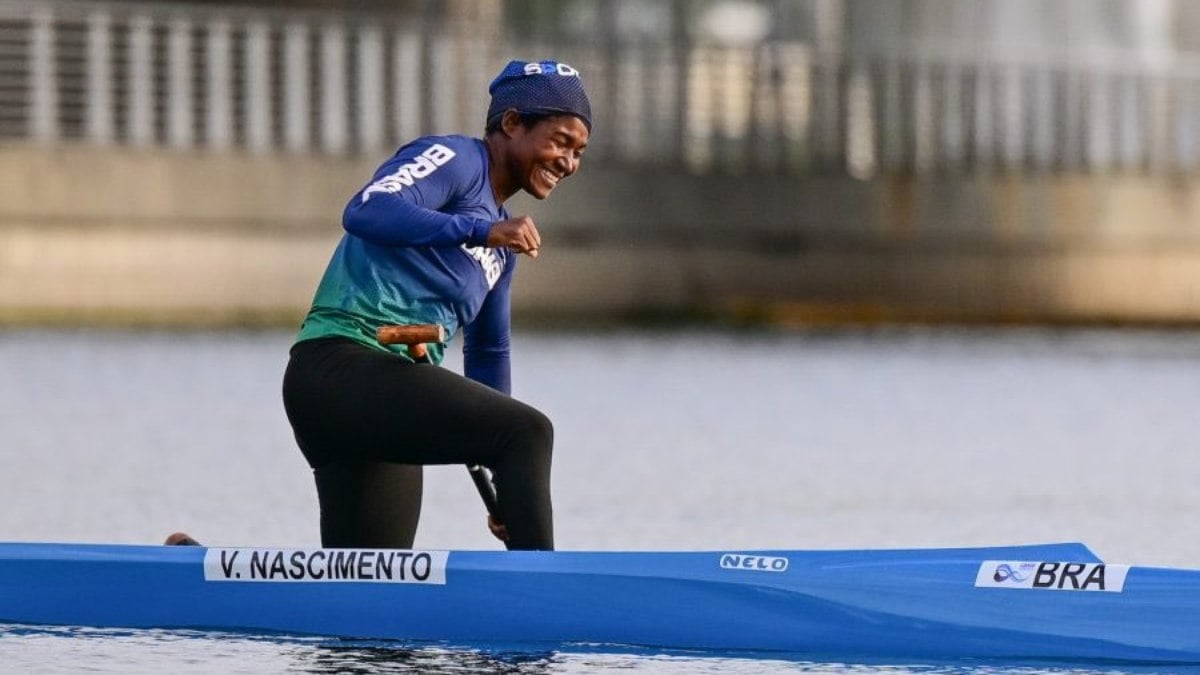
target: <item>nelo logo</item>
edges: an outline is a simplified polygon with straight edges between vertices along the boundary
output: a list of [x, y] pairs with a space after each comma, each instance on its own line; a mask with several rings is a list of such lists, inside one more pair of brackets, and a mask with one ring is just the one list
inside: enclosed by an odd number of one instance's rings
[[726, 569], [733, 569], [770, 572], [785, 572], [788, 568], [788, 558], [778, 557], [726, 553], [721, 555], [720, 566]]

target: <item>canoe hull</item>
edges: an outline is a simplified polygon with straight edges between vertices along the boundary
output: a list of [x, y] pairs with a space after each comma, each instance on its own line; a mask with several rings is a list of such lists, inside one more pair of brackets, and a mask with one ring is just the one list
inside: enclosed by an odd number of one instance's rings
[[[767, 652], [863, 658], [1078, 660], [1200, 662], [1200, 572], [1159, 568], [1121, 568], [1121, 590], [1094, 588], [1099, 561], [1085, 546], [1074, 544], [1000, 548], [867, 551], [650, 552], [419, 552], [321, 550], [40, 544], [0, 544], [0, 621], [37, 624], [234, 630], [453, 643], [588, 643], [724, 651]], [[1039, 560], [1078, 564], [1062, 588], [980, 587], [994, 576], [984, 561], [1036, 564]], [[1076, 588], [1091, 574], [1093, 588]]]

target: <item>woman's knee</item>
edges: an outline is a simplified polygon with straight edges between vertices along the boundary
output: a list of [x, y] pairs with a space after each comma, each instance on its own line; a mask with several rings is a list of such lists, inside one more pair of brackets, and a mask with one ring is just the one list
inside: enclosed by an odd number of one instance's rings
[[499, 474], [507, 476], [517, 473], [548, 476], [552, 458], [554, 430], [553, 425], [548, 417], [530, 406], [522, 405], [517, 409], [512, 410], [505, 418], [505, 431], [497, 448], [498, 454], [490, 461], [485, 463]]
[[543, 450], [549, 455], [553, 447], [554, 433], [553, 423], [547, 416], [535, 408], [527, 407], [517, 426], [517, 434], [522, 439], [521, 446]]

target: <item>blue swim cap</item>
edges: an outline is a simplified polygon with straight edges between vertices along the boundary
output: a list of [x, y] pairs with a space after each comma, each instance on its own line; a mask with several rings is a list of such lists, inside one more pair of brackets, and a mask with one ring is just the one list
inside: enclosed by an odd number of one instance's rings
[[569, 114], [580, 118], [590, 132], [592, 127], [590, 105], [578, 71], [569, 65], [553, 61], [529, 62], [512, 60], [490, 84], [489, 91], [492, 97], [486, 120], [487, 127], [493, 126], [506, 110], [513, 109], [520, 113], [545, 114]]

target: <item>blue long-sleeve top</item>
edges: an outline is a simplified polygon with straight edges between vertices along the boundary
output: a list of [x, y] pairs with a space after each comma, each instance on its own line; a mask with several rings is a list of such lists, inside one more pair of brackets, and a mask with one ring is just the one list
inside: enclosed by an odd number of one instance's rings
[[[511, 281], [517, 257], [507, 249], [485, 247], [491, 224], [509, 217], [505, 209], [496, 203], [490, 183], [486, 148], [480, 139], [457, 135], [424, 137], [400, 148], [349, 201], [343, 213], [344, 233], [325, 271], [297, 341], [338, 335], [409, 358], [403, 345], [381, 346], [374, 337], [380, 326], [436, 323], [444, 326], [448, 343], [462, 329], [465, 376], [505, 393], [511, 393], [510, 342]], [[435, 364], [443, 361], [445, 345], [430, 345], [429, 353]]]

